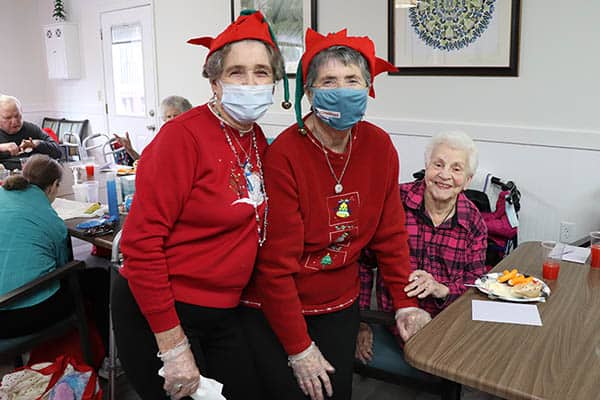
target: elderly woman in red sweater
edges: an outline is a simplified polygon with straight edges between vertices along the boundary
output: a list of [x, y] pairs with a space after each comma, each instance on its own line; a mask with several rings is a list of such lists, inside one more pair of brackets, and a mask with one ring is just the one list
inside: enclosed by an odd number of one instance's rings
[[[143, 152], [137, 174], [135, 199], [123, 230], [121, 247], [125, 260], [121, 275], [115, 284], [113, 307], [117, 344], [122, 365], [134, 387], [143, 399], [179, 399], [194, 393], [203, 383], [200, 374], [224, 383], [223, 393], [228, 400], [261, 398], [253, 364], [236, 312], [242, 291], [251, 276], [258, 247], [265, 242], [268, 204], [263, 182], [262, 159], [267, 144], [261, 128], [255, 123], [273, 102], [274, 83], [284, 76], [283, 60], [263, 16], [257, 12], [239, 18], [214, 39], [207, 37], [189, 40], [209, 49], [203, 73], [209, 80], [214, 95], [210, 101], [166, 123], [153, 141]], [[165, 382], [156, 375], [162, 366]]]
[[[362, 248], [369, 245], [377, 254], [385, 280], [392, 294], [399, 330], [407, 339], [429, 321], [429, 314], [418, 308], [416, 299], [408, 298], [404, 290], [410, 271], [403, 209], [397, 188], [399, 165], [397, 153], [387, 133], [370, 123], [361, 121], [365, 111], [368, 94], [374, 95], [372, 80], [378, 73], [395, 69], [389, 63], [376, 57], [373, 43], [368, 37], [348, 37], [345, 30], [325, 36], [309, 29], [306, 35], [306, 51], [302, 57], [296, 77], [296, 107], [298, 122], [280, 134], [268, 150], [265, 161], [265, 181], [270, 200], [269, 239], [260, 251], [254, 278], [242, 300], [248, 307], [241, 313], [256, 356], [259, 369], [272, 398], [299, 399], [323, 399], [325, 393], [333, 399], [351, 399], [353, 355], [359, 321], [357, 298], [359, 292], [358, 257]], [[314, 112], [301, 119], [300, 99], [305, 92]]]

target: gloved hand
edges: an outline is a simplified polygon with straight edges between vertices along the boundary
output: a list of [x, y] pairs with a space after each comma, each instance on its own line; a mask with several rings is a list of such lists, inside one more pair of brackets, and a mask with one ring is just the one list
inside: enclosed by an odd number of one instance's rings
[[431, 317], [428, 312], [416, 307], [405, 307], [397, 310], [395, 315], [397, 328], [398, 328], [401, 338], [406, 341], [416, 333], [430, 321], [431, 321]]
[[195, 393], [200, 384], [200, 374], [195, 361], [194, 356], [186, 338], [185, 341], [179, 344], [174, 348], [164, 353], [159, 353], [159, 357], [163, 362], [163, 376], [165, 381], [163, 387], [166, 392], [171, 396], [171, 398], [177, 400]]
[[288, 364], [293, 370], [293, 372], [303, 393], [309, 396], [313, 400], [323, 400], [323, 386], [329, 398], [333, 395], [333, 391], [328, 373], [334, 373], [335, 369], [324, 357], [313, 341], [310, 346], [302, 352], [288, 357]]

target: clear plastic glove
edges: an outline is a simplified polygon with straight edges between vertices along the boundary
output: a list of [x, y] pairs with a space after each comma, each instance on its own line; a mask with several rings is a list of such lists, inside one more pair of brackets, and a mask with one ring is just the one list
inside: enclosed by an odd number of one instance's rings
[[323, 356], [319, 349], [313, 342], [307, 349], [300, 353], [288, 357], [289, 362], [288, 364], [293, 370], [293, 372], [303, 393], [309, 396], [313, 400], [323, 400], [323, 387], [329, 398], [333, 395], [333, 389], [328, 374], [336, 372], [333, 367]]
[[363, 363], [366, 364], [372, 360], [373, 352], [373, 333], [370, 326], [362, 321], [359, 327], [355, 352], [355, 357]]
[[441, 299], [446, 298], [449, 293], [449, 288], [446, 286], [440, 283], [429, 273], [423, 270], [414, 270], [409, 276], [409, 283], [404, 290], [407, 294], [408, 297], [412, 297], [416, 296], [420, 299], [430, 296]]
[[429, 313], [421, 309], [414, 307], [409, 307], [405, 308], [397, 309], [395, 316], [397, 328], [398, 328], [401, 338], [405, 341], [409, 339], [429, 322], [431, 321], [431, 317]]
[[163, 372], [165, 382], [163, 386], [164, 390], [171, 396], [171, 398], [177, 400], [195, 393], [200, 384], [200, 373], [198, 369], [189, 344], [185, 350], [173, 357], [163, 357]]

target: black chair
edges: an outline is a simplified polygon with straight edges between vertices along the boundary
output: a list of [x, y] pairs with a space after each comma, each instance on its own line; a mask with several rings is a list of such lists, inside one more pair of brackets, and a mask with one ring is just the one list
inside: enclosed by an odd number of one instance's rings
[[[362, 376], [392, 384], [408, 387], [415, 390], [440, 395], [441, 400], [459, 400], [461, 395], [461, 385], [457, 383], [441, 378], [436, 378], [427, 380], [423, 380], [407, 376], [366, 365], [355, 359], [354, 368], [354, 372]], [[370, 324], [378, 324], [386, 326], [395, 324], [393, 313], [371, 310], [362, 310], [360, 313], [361, 321]]]
[[71, 315], [38, 332], [13, 338], [0, 339], [0, 354], [7, 357], [15, 357], [17, 366], [22, 366], [19, 355], [50, 339], [61, 336], [74, 327], [78, 328], [81, 346], [85, 360], [89, 365], [93, 364], [89, 334], [85, 313], [83, 298], [78, 280], [77, 273], [85, 267], [85, 262], [74, 260], [12, 291], [0, 296], [0, 307], [6, 306], [12, 302], [36, 291], [56, 280], [64, 280], [68, 284], [70, 292], [74, 299], [75, 309]]
[[82, 143], [87, 134], [88, 120], [70, 120], [63, 118], [60, 119], [45, 117], [42, 123], [42, 128], [51, 128], [57, 135], [60, 143], [63, 148], [63, 152], [65, 155], [65, 161], [76, 161], [82, 159]]

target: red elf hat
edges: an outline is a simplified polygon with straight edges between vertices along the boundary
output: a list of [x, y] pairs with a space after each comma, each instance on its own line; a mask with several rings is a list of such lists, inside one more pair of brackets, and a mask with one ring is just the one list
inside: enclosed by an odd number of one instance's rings
[[217, 37], [213, 38], [208, 36], [189, 39], [187, 43], [204, 46], [209, 49], [206, 59], [215, 51], [230, 43], [242, 40], [251, 39], [259, 40], [265, 42], [277, 51], [280, 51], [272, 38], [269, 30], [269, 26], [261, 12], [253, 10], [244, 10], [252, 13], [243, 13], [221, 33]]
[[[215, 38], [209, 37], [208, 36], [189, 39], [187, 43], [204, 46], [209, 49], [206, 59], [207, 61], [212, 53], [230, 43], [250, 39], [259, 40], [271, 46], [275, 51], [280, 52], [278, 45], [276, 43], [275, 37], [268, 23], [263, 15], [260, 11], [248, 9], [241, 12], [240, 16]], [[291, 106], [289, 99], [289, 86], [287, 76], [288, 75], [284, 74], [284, 102], [282, 102], [282, 107], [288, 110]]]
[[347, 36], [347, 28], [335, 33], [330, 33], [326, 36], [319, 33], [308, 27], [306, 34], [305, 47], [305, 51], [300, 60], [296, 74], [296, 85], [295, 106], [297, 121], [301, 129], [304, 125], [301, 116], [301, 99], [304, 93], [304, 84], [310, 63], [315, 56], [321, 51], [334, 46], [343, 46], [351, 48], [359, 52], [364, 57], [368, 64], [371, 76], [369, 95], [375, 99], [373, 81], [375, 76], [386, 71], [394, 72], [399, 70], [387, 61], [376, 56], [374, 43], [366, 36]]

